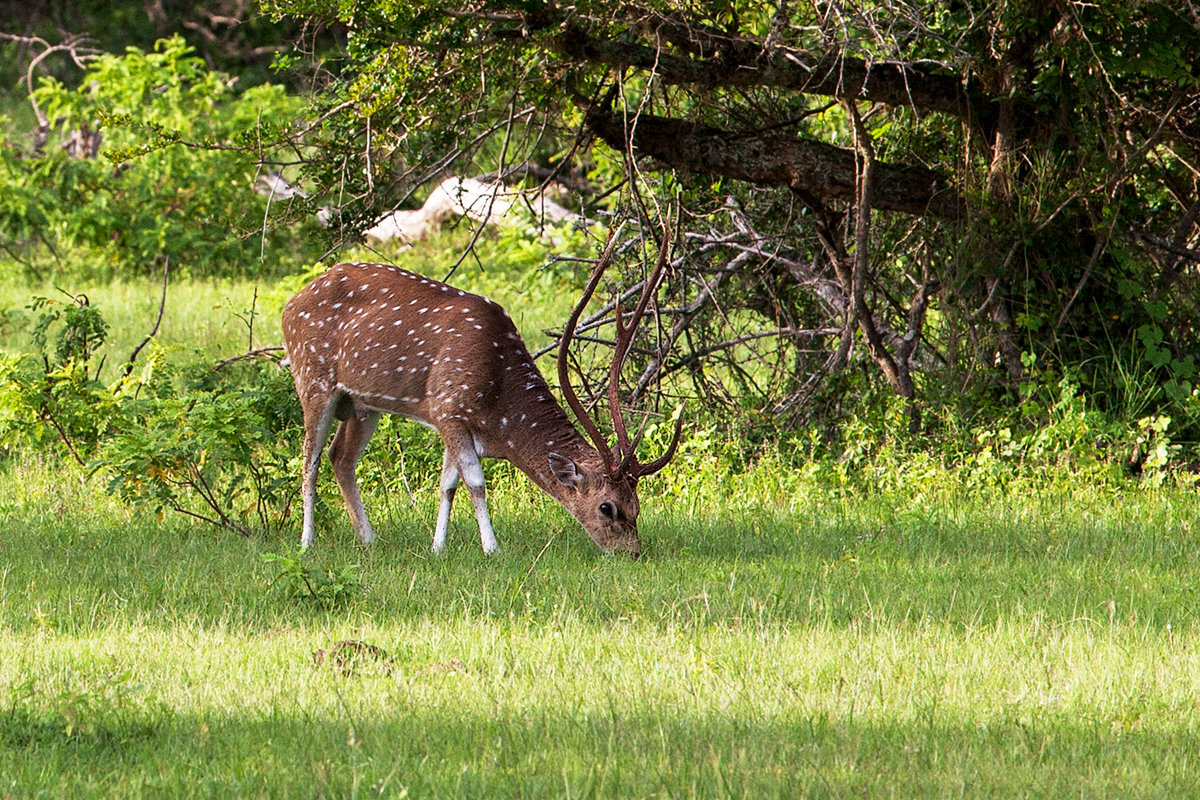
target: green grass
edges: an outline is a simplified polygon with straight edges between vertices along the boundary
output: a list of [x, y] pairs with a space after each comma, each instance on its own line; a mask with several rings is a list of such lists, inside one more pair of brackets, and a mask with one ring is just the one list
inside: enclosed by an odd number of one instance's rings
[[[161, 280], [121, 280], [100, 284], [62, 279], [51, 284], [31, 285], [18, 280], [0, 281], [0, 352], [32, 352], [31, 329], [39, 313], [28, 308], [34, 296], [45, 297], [63, 305], [71, 302], [70, 296], [85, 294], [90, 305], [98, 308], [110, 326], [109, 338], [100, 353], [106, 354], [104, 378], [113, 379], [133, 351], [153, 329], [161, 300]], [[203, 282], [182, 278], [171, 281], [157, 340], [178, 358], [223, 358], [246, 350], [250, 337], [249, 312], [255, 305], [255, 291], [271, 291], [267, 284], [246, 280], [213, 281]], [[277, 313], [265, 313], [265, 299], [259, 301], [254, 321], [254, 347], [280, 343], [280, 326]]]
[[[1115, 504], [1102, 495], [946, 498], [917, 510], [892, 497], [853, 498], [814, 486], [784, 508], [746, 479], [739, 511], [722, 513], [715, 484], [709, 513], [697, 518], [677, 512], [650, 487], [643, 528], [651, 557], [642, 563], [601, 556], [559, 508], [503, 474], [491, 496], [503, 552], [485, 559], [466, 503], [456, 511], [447, 557], [427, 552], [436, 500], [430, 491], [377, 517], [381, 541], [369, 549], [354, 544], [343, 513], [331, 514], [308, 561], [324, 569], [359, 564], [365, 588], [333, 606], [287, 596], [263, 553], [291, 553], [292, 540], [246, 539], [168, 519], [131, 518], [79, 477], [31, 464], [9, 465], [0, 517], [0, 794], [67, 796], [709, 797], [1184, 796], [1191, 792], [1200, 749], [1199, 530], [1196, 498], [1174, 493], [1133, 493]], [[351, 674], [313, 662], [312, 653], [349, 638], [386, 649], [390, 663], [364, 659]]]
[[[502, 553], [484, 558], [469, 503], [459, 500], [445, 557], [429, 554], [436, 499], [436, 443], [409, 436], [404, 466], [396, 461], [395, 432], [385, 425], [360, 470], [380, 540], [368, 549], [355, 543], [335, 488], [324, 482], [317, 545], [299, 562], [318, 571], [361, 576], [332, 604], [291, 595], [269, 554], [297, 560], [298, 522], [280, 536], [244, 538], [177, 517], [130, 514], [74, 467], [13, 447], [0, 463], [0, 798], [47, 797], [1179, 797], [1193, 795], [1200, 745], [1200, 498], [1180, 489], [1147, 490], [1118, 479], [1090, 483], [1061, 469], [1035, 488], [1027, 475], [1000, 488], [961, 488], [950, 471], [892, 463], [886, 489], [857, 494], [822, 471], [789, 469], [770, 456], [739, 472], [702, 436], [690, 436], [673, 465], [643, 486], [642, 534], [649, 557], [640, 562], [602, 556], [562, 509], [503, 466], [489, 466], [489, 495]], [[161, 339], [176, 357], [224, 357], [244, 350], [254, 283], [205, 284], [173, 282]], [[456, 282], [503, 302], [536, 348], [572, 296], [561, 268], [517, 274], [465, 265]], [[148, 330], [157, 311], [157, 285], [149, 282], [83, 287], [114, 325], [110, 362], [124, 357]], [[8, 311], [0, 345], [9, 352], [28, 349], [19, 309], [36, 290], [13, 281], [0, 286], [0, 307]], [[346, 672], [312, 654], [347, 639], [386, 650], [388, 661], [362, 658]], [[255, 344], [275, 343], [284, 287], [261, 285]], [[440, 242], [396, 260], [437, 276]]]

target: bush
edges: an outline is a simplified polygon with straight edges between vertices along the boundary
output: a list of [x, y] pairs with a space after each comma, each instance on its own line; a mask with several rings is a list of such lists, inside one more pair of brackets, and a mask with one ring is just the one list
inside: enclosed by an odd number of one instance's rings
[[26, 308], [37, 314], [30, 336], [39, 354], [0, 358], [0, 444], [11, 445], [15, 438], [25, 437], [40, 445], [56, 440], [82, 465], [85, 456], [98, 442], [114, 411], [114, 397], [92, 374], [93, 355], [105, 342], [109, 328], [99, 311], [81, 293], [67, 302], [36, 296]]
[[130, 362], [126, 374], [107, 386], [97, 378], [107, 324], [98, 309], [77, 298], [67, 303], [38, 298], [29, 306], [40, 313], [32, 333], [41, 353], [0, 359], [0, 443], [10, 449], [28, 444], [47, 450], [54, 449], [107, 478], [108, 491], [132, 507], [159, 513], [170, 510], [245, 534], [276, 529], [288, 516], [298, 486], [301, 414], [289, 374], [270, 360], [217, 365], [209, 363], [170, 364], [163, 349], [153, 342], [140, 366]]
[[199, 369], [196, 378], [183, 381], [182, 392], [124, 404], [121, 429], [103, 443], [93, 467], [109, 476], [108, 491], [130, 505], [159, 513], [169, 509], [249, 536], [252, 530], [273, 531], [289, 516], [292, 500], [299, 487], [299, 409], [289, 375], [270, 363], [215, 373], [208, 367]]
[[[302, 102], [275, 85], [261, 85], [235, 95], [230, 77], [208, 70], [179, 37], [161, 40], [150, 54], [132, 47], [123, 55], [104, 55], [91, 62], [79, 87], [72, 90], [53, 78], [43, 78], [33, 98], [53, 124], [48, 148], [25, 154], [10, 146], [0, 147], [0, 182], [8, 188], [0, 197], [0, 239], [7, 240], [7, 252], [38, 273], [49, 260], [57, 270], [144, 274], [158, 272], [162, 257], [195, 275], [259, 274], [279, 271], [302, 244], [299, 232], [270, 226], [269, 198], [255, 191], [255, 182], [291, 120], [301, 112]], [[269, 249], [274, 257], [269, 268], [262, 256]]]

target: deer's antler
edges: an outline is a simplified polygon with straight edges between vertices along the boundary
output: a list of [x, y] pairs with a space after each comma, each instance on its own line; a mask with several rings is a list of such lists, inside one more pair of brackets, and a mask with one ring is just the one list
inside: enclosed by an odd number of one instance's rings
[[569, 316], [560, 339], [557, 361], [557, 369], [560, 387], [567, 404], [575, 415], [585, 432], [604, 461], [607, 470], [611, 473], [616, 471], [618, 465], [611, 449], [604, 437], [570, 385], [567, 357], [570, 343], [583, 310], [592, 296], [602, 276], [611, 262], [617, 240], [615, 229], [610, 234], [604, 250], [598, 260], [579, 300]]
[[643, 284], [642, 293], [628, 323], [624, 323], [619, 305], [616, 309], [616, 324], [617, 332], [615, 352], [609, 375], [609, 398], [614, 427], [618, 441], [618, 452], [623, 456], [617, 471], [636, 479], [653, 474], [665, 467], [676, 451], [681, 435], [683, 418], [682, 414], [678, 417], [674, 434], [666, 452], [656, 460], [643, 465], [637, 460], [636, 451], [644, 430], [644, 425], [630, 442], [619, 403], [619, 376], [632, 345], [634, 335], [651, 300], [655, 295], [663, 277], [666, 265], [669, 261], [671, 240], [669, 222], [664, 219], [656, 264], [650, 275]]
[[664, 222], [656, 265], [643, 285], [641, 294], [627, 324], [619, 304], [615, 308], [615, 347], [609, 370], [608, 393], [610, 410], [617, 446], [611, 448], [569, 384], [566, 355], [579, 318], [612, 260], [616, 239], [614, 232], [610, 238], [592, 273], [581, 297], [568, 319], [561, 339], [558, 360], [559, 380], [565, 399], [603, 459], [610, 473], [626, 475], [635, 479], [650, 475], [662, 469], [674, 455], [681, 437], [683, 416], [678, 418], [672, 439], [665, 454], [645, 465], [637, 461], [636, 451], [644, 426], [631, 441], [620, 405], [620, 374], [633, 342], [634, 335], [661, 281], [669, 259], [670, 243], [669, 223]]

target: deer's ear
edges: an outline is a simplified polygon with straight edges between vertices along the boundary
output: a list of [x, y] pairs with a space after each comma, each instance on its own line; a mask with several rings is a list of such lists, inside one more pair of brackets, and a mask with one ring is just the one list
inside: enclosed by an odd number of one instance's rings
[[555, 478], [562, 484], [575, 488], [583, 480], [583, 476], [578, 469], [577, 465], [570, 459], [557, 453], [551, 452], [548, 457], [551, 470]]

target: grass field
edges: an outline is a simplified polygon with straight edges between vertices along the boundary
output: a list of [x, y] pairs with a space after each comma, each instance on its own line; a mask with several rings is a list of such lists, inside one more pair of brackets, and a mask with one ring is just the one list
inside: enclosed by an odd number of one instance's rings
[[[472, 517], [460, 507], [444, 559], [428, 554], [433, 494], [379, 519], [381, 539], [372, 549], [353, 544], [342, 516], [323, 531], [310, 561], [335, 573], [357, 564], [363, 585], [332, 604], [290, 596], [272, 583], [279, 571], [262, 554], [292, 555], [293, 542], [238, 537], [166, 519], [131, 518], [73, 475], [28, 464], [9, 468], [0, 518], [0, 796], [545, 797], [912, 797], [979, 796], [1178, 797], [1193, 794], [1200, 749], [1200, 638], [1197, 634], [1197, 502], [1189, 496], [991, 498], [906, 508], [894, 498], [850, 498], [817, 491], [793, 498], [745, 497], [738, 512], [688, 517], [649, 502], [643, 525], [651, 557], [639, 563], [601, 556], [559, 508], [503, 479], [492, 497], [503, 551], [489, 560], [480, 553]], [[365, 642], [388, 654], [317, 665], [312, 654], [347, 639]]]
[[[1027, 480], [967, 492], [942, 473], [923, 492], [888, 489], [861, 494], [769, 458], [738, 472], [692, 441], [663, 475], [644, 484], [642, 530], [648, 557], [640, 562], [602, 556], [562, 509], [505, 468], [490, 469], [489, 494], [502, 552], [484, 558], [468, 502], [457, 504], [446, 556], [430, 555], [435, 475], [398, 474], [382, 446], [362, 466], [381, 490], [366, 499], [381, 538], [369, 549], [355, 543], [335, 492], [327, 483], [316, 548], [299, 557], [297, 523], [282, 536], [241, 537], [179, 518], [131, 514], [106, 495], [100, 479], [33, 452], [8, 451], [0, 470], [0, 797], [163, 797], [1200, 797], [1200, 503], [1194, 493], [1052, 475], [1040, 487]], [[257, 287], [264, 310], [279, 302], [277, 286], [173, 284], [162, 341], [179, 352], [231, 355], [245, 348], [244, 314]], [[552, 270], [516, 282], [504, 274], [464, 272], [468, 284], [502, 300], [532, 340], [570, 296]], [[156, 284], [83, 287], [113, 323], [114, 360], [141, 340], [158, 310]], [[0, 343], [8, 351], [24, 347], [27, 287], [8, 283], [0, 292], [7, 319]], [[327, 600], [288, 590], [292, 567], [310, 569]], [[256, 344], [273, 343], [278, 323], [269, 315], [256, 323]]]

